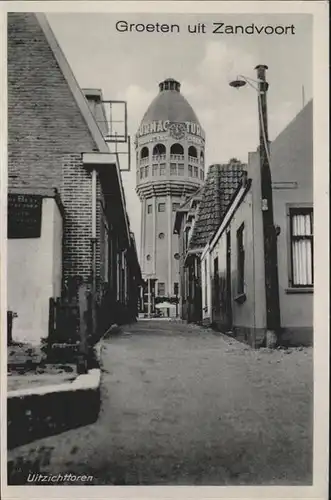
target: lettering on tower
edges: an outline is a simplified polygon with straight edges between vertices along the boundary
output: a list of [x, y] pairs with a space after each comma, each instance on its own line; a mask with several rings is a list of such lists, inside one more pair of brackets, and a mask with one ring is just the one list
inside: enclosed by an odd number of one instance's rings
[[146, 135], [154, 133], [168, 132], [171, 136], [177, 140], [179, 140], [185, 137], [185, 133], [200, 137], [204, 140], [204, 132], [198, 123], [190, 122], [171, 122], [168, 120], [160, 120], [144, 123], [141, 125], [136, 135], [136, 138]]

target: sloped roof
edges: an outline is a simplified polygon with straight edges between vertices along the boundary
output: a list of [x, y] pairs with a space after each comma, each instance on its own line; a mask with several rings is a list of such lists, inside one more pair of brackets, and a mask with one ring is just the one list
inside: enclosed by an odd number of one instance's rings
[[175, 219], [174, 224], [174, 233], [176, 234], [180, 229], [181, 222], [183, 215], [191, 210], [191, 205], [192, 201], [196, 198], [200, 198], [203, 190], [203, 186], [202, 186], [188, 198], [184, 201], [176, 211]]
[[236, 160], [232, 160], [226, 164], [215, 164], [210, 166], [208, 172], [203, 190], [202, 197], [192, 235], [189, 244], [189, 250], [196, 250], [201, 249], [205, 246], [220, 224], [233, 195], [240, 183], [244, 173], [246, 165]]

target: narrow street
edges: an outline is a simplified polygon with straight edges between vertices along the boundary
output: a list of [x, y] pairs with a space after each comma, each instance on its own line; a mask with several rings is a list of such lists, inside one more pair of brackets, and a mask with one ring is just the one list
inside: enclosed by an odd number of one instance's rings
[[118, 485], [176, 485], [309, 484], [311, 479], [313, 361], [312, 348], [270, 351], [266, 349], [256, 351], [225, 336], [210, 330], [173, 321], [151, 320], [124, 327], [123, 332], [103, 341], [102, 358], [102, 409], [98, 420], [95, 424], [66, 432], [10, 451], [8, 457], [12, 475], [8, 482], [15, 482], [27, 472], [89, 474], [94, 476], [93, 484]]

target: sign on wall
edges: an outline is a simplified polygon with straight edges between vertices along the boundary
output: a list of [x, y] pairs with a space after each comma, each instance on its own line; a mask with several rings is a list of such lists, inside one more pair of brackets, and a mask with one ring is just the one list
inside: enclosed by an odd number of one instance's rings
[[31, 195], [8, 193], [8, 226], [7, 230], [8, 234], [8, 238], [36, 238], [40, 237], [41, 233], [42, 196], [38, 195]]

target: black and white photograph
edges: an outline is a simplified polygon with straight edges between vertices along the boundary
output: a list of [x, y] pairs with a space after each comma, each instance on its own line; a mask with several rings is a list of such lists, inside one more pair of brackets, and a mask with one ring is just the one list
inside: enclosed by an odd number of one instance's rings
[[[139, 499], [139, 487], [160, 487], [169, 499], [168, 486], [179, 487], [177, 498], [186, 498], [185, 487], [213, 487], [215, 497], [201, 488], [201, 498], [225, 498], [229, 487], [236, 498], [327, 498], [328, 388], [328, 232], [322, 228], [328, 226], [327, 87], [317, 85], [327, 78], [327, 47], [317, 43], [327, 31], [328, 5], [324, 2], [269, 2], [232, 2], [197, 2], [94, 2], [49, 2], [27, 2], [5, 2], [4, 23], [6, 45], [4, 82], [6, 135], [1, 176], [2, 191], [1, 302], [3, 379], [1, 428], [5, 441], [4, 498], [65, 498], [112, 497], [85, 486], [138, 487], [123, 493]], [[256, 487], [254, 495], [246, 487]]]

